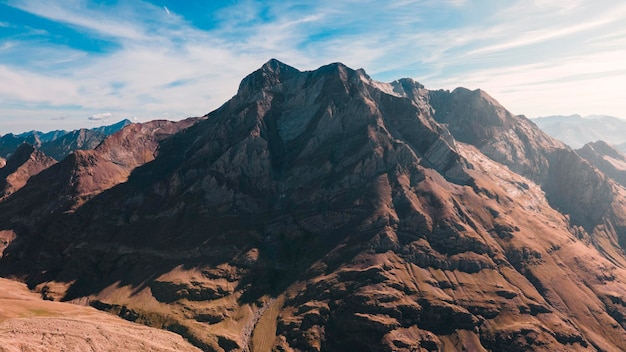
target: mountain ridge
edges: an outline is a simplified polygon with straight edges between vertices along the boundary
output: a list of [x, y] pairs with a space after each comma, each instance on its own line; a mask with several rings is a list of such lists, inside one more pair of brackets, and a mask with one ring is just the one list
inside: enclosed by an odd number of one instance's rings
[[[430, 91], [409, 78], [388, 83], [374, 82], [365, 72], [337, 63], [304, 72], [273, 59], [242, 80], [236, 95], [218, 109], [155, 142], [153, 159], [135, 166], [128, 178], [69, 208], [54, 203], [72, 178], [60, 178], [53, 197], [41, 197], [52, 177], [36, 176], [0, 205], [0, 231], [6, 239], [0, 269], [3, 275], [20, 278], [47, 298], [83, 302], [145, 324], [176, 331], [204, 350], [275, 350], [376, 351], [452, 350], [569, 351], [617, 350], [626, 348], [626, 258], [623, 253], [626, 218], [626, 190], [563, 144], [549, 137], [524, 117], [513, 115], [481, 90]], [[46, 217], [27, 215], [41, 199], [49, 199], [51, 208], [42, 208]], [[116, 134], [97, 148], [123, 146]], [[102, 152], [98, 150], [75, 153], [77, 159]]]
[[83, 128], [71, 131], [59, 130], [44, 132], [34, 130], [18, 134], [14, 134], [10, 133], [0, 136], [0, 157], [8, 158], [20, 144], [26, 143], [34, 146], [49, 156], [57, 160], [61, 160], [75, 150], [80, 149], [93, 149], [106, 137], [118, 131], [127, 125], [133, 123], [129, 120], [125, 119], [111, 125], [95, 127], [90, 129]]

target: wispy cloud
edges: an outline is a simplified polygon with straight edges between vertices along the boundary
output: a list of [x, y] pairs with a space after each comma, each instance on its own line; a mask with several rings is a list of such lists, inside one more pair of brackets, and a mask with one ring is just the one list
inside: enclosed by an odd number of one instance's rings
[[109, 112], [104, 112], [106, 113], [99, 113], [88, 117], [88, 120], [93, 121], [107, 120], [113, 116], [113, 114]]
[[103, 16], [103, 10], [109, 13], [110, 9], [99, 9], [96, 7], [89, 7], [87, 1], [75, 0], [61, 2], [51, 1], [42, 2], [34, 0], [23, 0], [21, 1], [12, 1], [10, 4], [22, 10], [47, 19], [86, 29], [105, 36], [115, 37], [138, 40], [146, 39], [145, 35], [137, 25], [129, 21], [119, 20], [124, 18], [119, 12], [111, 16]]
[[[235, 94], [239, 81], [269, 58], [275, 57], [301, 69], [314, 69], [326, 63], [340, 61], [354, 68], [365, 68], [375, 79], [390, 80], [409, 75], [432, 88], [453, 88], [459, 85], [486, 90], [515, 112], [532, 115], [547, 114], [550, 106], [563, 108], [567, 103], [581, 114], [589, 106], [626, 117], [626, 108], [618, 103], [609, 103], [604, 97], [620, 98], [615, 79], [623, 79], [626, 59], [626, 7], [618, 0], [578, 0], [566, 2], [551, 0], [493, 2], [466, 0], [345, 1], [327, 0], [280, 3], [248, 0], [228, 4], [210, 4], [216, 8], [204, 14], [186, 12], [180, 3], [153, 4], [139, 0], [111, 3], [82, 0], [8, 0], [8, 5], [52, 22], [52, 27], [32, 26], [41, 33], [0, 37], [0, 81], [9, 83], [0, 85], [0, 116], [23, 116], [25, 120], [42, 123], [37, 114], [69, 117], [57, 123], [77, 123], [106, 111], [114, 118], [132, 116], [144, 119], [160, 117], [179, 118], [207, 113]], [[102, 40], [106, 45], [94, 52], [64, 39], [58, 28], [66, 28], [79, 34], [78, 38], [87, 44]], [[588, 92], [590, 101], [603, 101], [603, 106], [566, 98], [567, 90]], [[0, 131], [16, 124], [6, 117], [0, 117]], [[0, 22], [0, 26], [16, 26], [12, 21]]]

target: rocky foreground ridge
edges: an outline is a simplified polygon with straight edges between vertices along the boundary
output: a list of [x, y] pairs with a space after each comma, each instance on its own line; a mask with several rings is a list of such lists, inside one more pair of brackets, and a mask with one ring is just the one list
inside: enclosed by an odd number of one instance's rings
[[67, 303], [44, 301], [26, 288], [24, 284], [0, 278], [0, 331], [0, 350], [4, 352], [43, 351], [65, 351], [69, 352], [98, 351], [138, 351], [167, 352], [200, 351], [174, 333], [130, 323], [92, 308]]
[[387, 84], [371, 80], [365, 72], [334, 63], [305, 73], [273, 59], [241, 81], [237, 96], [203, 118], [165, 126], [167, 133], [147, 132], [148, 139], [129, 138], [145, 125], [131, 125], [106, 140], [94, 151], [79, 151], [30, 178], [27, 184], [0, 202], [1, 274], [23, 280], [47, 299], [85, 303], [140, 323], [177, 332], [205, 351], [284, 351], [617, 351], [626, 349], [626, 258], [623, 249], [626, 238], [626, 189], [568, 147], [543, 133], [528, 119], [510, 113], [482, 90], [431, 91], [409, 78]]

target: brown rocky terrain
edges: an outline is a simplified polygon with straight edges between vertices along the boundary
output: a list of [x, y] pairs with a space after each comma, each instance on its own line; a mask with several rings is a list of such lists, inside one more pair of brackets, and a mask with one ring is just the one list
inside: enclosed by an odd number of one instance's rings
[[199, 351], [176, 334], [131, 323], [92, 308], [65, 303], [45, 301], [27, 289], [25, 285], [5, 279], [0, 279], [0, 348], [1, 352], [34, 351], [160, 351]]
[[46, 218], [54, 218], [57, 213], [71, 211], [99, 193], [127, 180], [132, 171], [137, 167], [153, 160], [158, 153], [159, 142], [171, 135], [197, 122], [200, 118], [191, 118], [177, 122], [157, 120], [141, 124], [131, 124], [102, 142], [93, 150], [77, 150], [61, 161], [46, 169], [29, 183], [23, 182], [24, 189], [15, 200], [7, 199], [10, 217], [14, 221], [22, 221], [26, 223], [39, 222]]
[[[626, 231], [626, 190], [561, 143], [547, 136], [523, 116], [514, 116], [482, 90], [430, 91], [408, 78], [387, 84], [371, 80], [365, 73], [336, 63], [305, 73], [272, 59], [241, 82], [237, 95], [203, 120], [148, 144], [130, 126], [105, 141], [92, 152], [79, 152], [30, 179], [27, 185], [0, 204], [0, 230], [5, 248], [0, 263], [1, 274], [24, 281], [45, 298], [90, 305], [136, 322], [177, 332], [206, 351], [617, 351], [626, 350], [626, 258], [623, 248]], [[70, 205], [59, 205], [58, 198], [69, 193]], [[146, 155], [141, 149], [143, 145], [154, 145]], [[135, 168], [123, 174], [127, 163]]]

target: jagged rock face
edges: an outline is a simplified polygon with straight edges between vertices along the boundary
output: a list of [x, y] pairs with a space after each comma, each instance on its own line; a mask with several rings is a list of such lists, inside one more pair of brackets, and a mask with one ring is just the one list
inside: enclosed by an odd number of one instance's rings
[[[148, 157], [120, 132], [91, 152], [77, 152], [65, 170], [94, 170], [92, 182], [82, 183], [85, 193], [109, 164], [139, 161], [128, 180], [98, 192], [69, 211], [45, 218], [13, 215], [24, 212], [41, 193], [21, 191], [0, 205], [0, 214], [14, 214], [0, 220], [0, 233], [11, 239], [0, 261], [1, 272], [25, 279], [47, 298], [90, 301], [92, 305], [138, 322], [178, 332], [204, 350], [365, 351], [499, 350], [518, 351], [585, 351], [626, 349], [626, 270], [626, 262], [618, 236], [626, 221], [626, 190], [613, 183], [570, 150], [545, 135], [524, 118], [512, 116], [482, 91], [430, 92], [415, 81], [404, 79], [388, 84], [372, 81], [366, 74], [335, 63], [306, 73], [273, 60], [243, 80], [235, 97], [201, 121], [159, 142], [158, 155]], [[564, 201], [602, 202], [606, 196], [611, 202], [590, 215]], [[579, 197], [554, 196], [580, 182], [594, 184]], [[556, 203], [577, 211], [567, 216], [554, 209]], [[584, 173], [555, 181], [585, 164]], [[127, 143], [129, 148], [109, 149]]]
[[66, 134], [62, 137], [46, 143], [43, 143], [40, 148], [44, 153], [53, 157], [58, 160], [61, 160], [74, 151], [79, 150], [88, 150], [93, 149], [104, 140], [106, 136], [102, 133], [85, 129], [81, 129], [79, 130], [73, 131]]
[[581, 149], [576, 150], [576, 153], [582, 157], [605, 174], [622, 185], [622, 186], [626, 186], [626, 156], [602, 140], [584, 145]]
[[0, 200], [4, 199], [24, 186], [29, 179], [43, 170], [57, 162], [52, 158], [47, 156], [32, 146], [27, 144], [22, 144], [6, 162], [6, 165], [0, 169]]
[[9, 157], [21, 143], [27, 143], [34, 146], [49, 156], [57, 160], [61, 160], [75, 150], [88, 150], [93, 149], [103, 141], [108, 136], [120, 130], [132, 122], [128, 120], [124, 120], [115, 124], [107, 126], [103, 126], [90, 129], [82, 129], [71, 131], [58, 130], [45, 133], [38, 131], [32, 131], [16, 135], [12, 134], [8, 134], [0, 137], [0, 156]]
[[542, 184], [547, 177], [549, 166], [549, 156], [552, 151], [564, 148], [563, 144], [551, 138], [540, 130], [529, 120], [522, 116], [514, 116], [482, 90], [470, 91], [463, 88], [458, 88], [451, 92], [439, 90], [429, 92], [429, 101], [434, 110], [433, 116], [435, 120], [446, 125], [456, 140], [477, 146], [481, 152], [498, 162], [507, 166], [516, 172]]
[[[597, 237], [606, 238], [611, 244], [601, 250], [613, 251], [618, 239], [626, 237], [621, 224], [625, 221], [619, 210], [615, 215], [612, 209], [621, 209], [621, 205], [616, 202], [617, 197], [614, 181], [600, 174], [573, 151], [560, 142], [556, 141], [540, 130], [529, 120], [522, 116], [514, 116], [482, 90], [470, 91], [460, 87], [451, 92], [439, 90], [428, 92], [428, 100], [434, 111], [433, 118], [446, 125], [456, 140], [468, 143], [478, 147], [483, 154], [523, 176], [528, 178], [542, 187], [551, 206], [568, 215], [573, 226], [578, 226]], [[413, 99], [416, 104], [423, 104], [425, 93], [421, 99]]]

